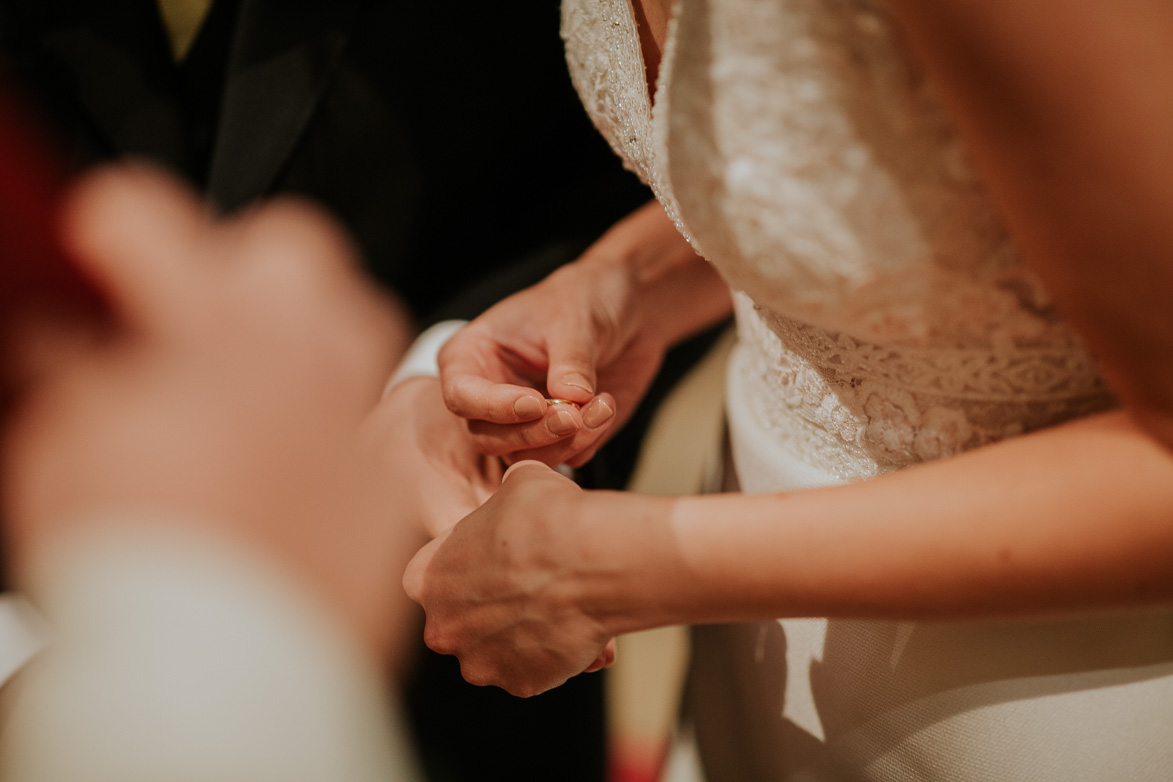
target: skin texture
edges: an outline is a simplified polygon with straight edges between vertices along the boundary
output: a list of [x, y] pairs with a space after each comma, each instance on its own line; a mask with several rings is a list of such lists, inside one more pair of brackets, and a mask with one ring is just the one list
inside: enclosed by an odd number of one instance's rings
[[[731, 306], [727, 288], [710, 265], [694, 253], [657, 203], [648, 204], [614, 227], [580, 258], [539, 284], [501, 302], [455, 335], [439, 354], [444, 401], [452, 412], [466, 419], [478, 450], [511, 461], [534, 459], [552, 465], [585, 463], [605, 441], [607, 433], [627, 420], [646, 391], [669, 346], [686, 336], [728, 316]], [[580, 403], [581, 409], [544, 403], [547, 396]], [[552, 420], [563, 415], [570, 422], [565, 428], [551, 427]], [[532, 414], [518, 414], [522, 404], [533, 406]], [[678, 308], [681, 300], [692, 302], [686, 312]]]
[[[890, 7], [964, 134], [1031, 265], [1099, 358], [1125, 408], [859, 484], [791, 494], [664, 499], [579, 491], [537, 463], [510, 474], [498, 496], [417, 554], [404, 577], [408, 592], [428, 613], [427, 639], [438, 649], [455, 654], [476, 680], [526, 695], [557, 684], [593, 657], [614, 633], [674, 623], [817, 616], [903, 619], [1065, 615], [1173, 602], [1173, 371], [1165, 357], [1173, 354], [1173, 237], [1166, 216], [1173, 207], [1171, 146], [1163, 133], [1173, 119], [1173, 92], [1158, 74], [1173, 74], [1173, 16], [1166, 3], [994, 5], [952, 0], [929, 4], [892, 0]], [[617, 310], [639, 322], [695, 312], [707, 296], [703, 285], [677, 287], [670, 304], [629, 286], [617, 297], [584, 283], [573, 290], [594, 302], [560, 304], [560, 311], [605, 310], [615, 299], [625, 303]], [[473, 326], [493, 333], [503, 312], [524, 323], [524, 302], [509, 300]], [[558, 350], [582, 353], [605, 336], [589, 328]], [[482, 448], [504, 452], [518, 441], [519, 428], [502, 430]], [[498, 411], [508, 408], [518, 389], [485, 385]], [[636, 254], [615, 246], [612, 257], [624, 258], [639, 277]], [[557, 334], [562, 324], [546, 316], [538, 321]], [[509, 333], [500, 330], [499, 351], [510, 350]], [[644, 246], [637, 233], [625, 237], [632, 247]], [[1063, 34], [1038, 36], [1055, 24]], [[448, 366], [462, 359], [454, 346]]]
[[673, 499], [583, 490], [536, 462], [516, 464], [495, 498], [416, 555], [406, 572], [405, 587], [428, 611], [427, 642], [439, 651], [458, 655], [470, 681], [499, 685], [524, 696], [562, 683], [617, 634], [671, 624], [760, 620], [784, 616], [829, 616], [909, 620], [1055, 616], [1165, 603], [1173, 597], [1173, 457], [1122, 412], [1087, 419], [861, 484], [802, 492], [748, 496], [733, 494]]
[[473, 447], [464, 422], [445, 409], [437, 378], [415, 378], [396, 385], [363, 422], [363, 434], [377, 460], [379, 473], [395, 487], [394, 516], [396, 523], [407, 524], [419, 532], [419, 545], [446, 532], [462, 518], [485, 502], [499, 486], [504, 469], [499, 459], [482, 455]]
[[[579, 503], [584, 493], [574, 483], [538, 462], [525, 460], [511, 467], [501, 488], [482, 508], [424, 547], [404, 576], [407, 595], [424, 603], [428, 613], [424, 639], [434, 651], [459, 655], [463, 677], [472, 684], [502, 686], [513, 694], [526, 698], [558, 685], [577, 673], [595, 671], [615, 660], [613, 635], [581, 607], [573, 590], [563, 590], [563, 563], [578, 557], [577, 544], [589, 542], [590, 531], [582, 526]], [[533, 528], [524, 509], [535, 503], [544, 503], [543, 514], [552, 521], [566, 511], [571, 530], [556, 522]], [[451, 580], [425, 586], [423, 570], [434, 555]], [[518, 509], [521, 530], [493, 511], [502, 508]], [[494, 599], [482, 602], [474, 596], [481, 590]]]
[[3, 491], [6, 550], [18, 586], [57, 545], [104, 525], [190, 528], [233, 542], [276, 564], [331, 610], [368, 655], [383, 661], [392, 656], [407, 608], [394, 583], [415, 539], [408, 525], [387, 522], [395, 490], [379, 473], [370, 438], [361, 428], [389, 367], [409, 334], [404, 316], [363, 283], [342, 232], [316, 211], [298, 202], [278, 201], [228, 221], [212, 220], [188, 191], [155, 171], [122, 166], [89, 176], [77, 186], [64, 210], [61, 232], [70, 255], [99, 283], [115, 313], [114, 323], [100, 329], [51, 317], [26, 323], [9, 370], [23, 388], [19, 405], [6, 422], [3, 444]]

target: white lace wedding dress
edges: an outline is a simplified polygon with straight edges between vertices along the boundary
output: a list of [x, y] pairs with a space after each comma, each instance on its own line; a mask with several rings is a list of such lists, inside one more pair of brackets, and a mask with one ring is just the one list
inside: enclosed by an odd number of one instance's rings
[[[572, 76], [589, 113], [625, 163], [651, 185], [680, 230], [734, 287], [739, 337], [728, 374], [728, 424], [738, 482], [745, 492], [789, 490], [863, 479], [1101, 410], [1113, 404], [1095, 366], [1019, 259], [929, 87], [902, 48], [896, 28], [874, 0], [677, 0], [653, 104], [649, 95], [631, 0], [564, 0], [563, 29]], [[1173, 780], [1173, 613], [1162, 609], [1073, 621], [954, 623], [801, 620], [697, 629], [689, 703], [711, 782], [793, 779]]]

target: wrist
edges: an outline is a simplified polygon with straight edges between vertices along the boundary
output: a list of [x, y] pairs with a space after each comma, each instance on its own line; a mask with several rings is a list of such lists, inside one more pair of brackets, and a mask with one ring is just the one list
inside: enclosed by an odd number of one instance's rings
[[592, 511], [585, 516], [583, 551], [583, 561], [592, 563], [584, 573], [584, 606], [609, 637], [688, 621], [680, 607], [688, 601], [682, 594], [687, 585], [672, 527], [676, 498], [635, 495], [624, 492], [600, 492], [589, 493]]
[[625, 292], [633, 304], [628, 310], [639, 310], [630, 317], [639, 318], [641, 335], [655, 339], [665, 349], [728, 316], [731, 311], [731, 302], [727, 285], [712, 266], [694, 250], [656, 202], [651, 202], [619, 223], [590, 248], [577, 263], [590, 274], [622, 276]]

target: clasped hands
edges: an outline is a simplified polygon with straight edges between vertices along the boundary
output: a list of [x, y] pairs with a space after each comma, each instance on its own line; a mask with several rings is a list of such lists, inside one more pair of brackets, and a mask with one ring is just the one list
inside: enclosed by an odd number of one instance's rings
[[[600, 493], [586, 492], [548, 466], [584, 464], [630, 415], [656, 372], [666, 347], [630, 313], [630, 281], [620, 267], [607, 274], [580, 267], [581, 261], [563, 268], [538, 285], [501, 302], [455, 335], [439, 355], [440, 388], [446, 408], [467, 422], [463, 440], [478, 452], [512, 463], [499, 489], [488, 501], [453, 526], [430, 530], [436, 536], [413, 558], [404, 576], [405, 589], [426, 611], [425, 641], [433, 650], [458, 656], [465, 679], [475, 684], [496, 684], [516, 695], [529, 696], [558, 685], [577, 673], [595, 671], [613, 662], [616, 648], [602, 608], [584, 586], [599, 586], [613, 557], [602, 552], [620, 539], [614, 514], [600, 513]], [[551, 402], [548, 398], [564, 399], [576, 405]]]
[[[614, 583], [607, 570], [630, 552], [603, 493], [586, 493], [543, 464], [583, 464], [630, 414], [658, 367], [665, 342], [630, 313], [632, 280], [617, 266], [609, 274], [584, 274], [576, 263], [492, 309], [453, 339], [440, 358], [443, 379], [404, 382], [371, 411], [379, 379], [409, 332], [401, 312], [374, 293], [354, 272], [352, 250], [337, 229], [301, 203], [274, 203], [230, 219], [214, 219], [184, 188], [152, 171], [126, 168], [98, 173], [76, 188], [63, 223], [64, 242], [74, 258], [110, 297], [117, 321], [106, 328], [49, 319], [32, 323], [9, 346], [3, 369], [25, 390], [3, 438], [5, 531], [9, 558], [18, 584], [59, 542], [111, 522], [142, 526], [177, 526], [234, 541], [275, 563], [328, 606], [369, 654], [386, 659], [402, 634], [393, 581], [422, 540], [407, 538], [414, 526], [431, 538], [407, 566], [403, 585], [428, 614], [427, 639], [435, 648], [458, 655], [469, 681], [497, 684], [519, 695], [534, 694], [614, 659], [607, 601], [581, 587]], [[501, 461], [517, 463], [502, 483]], [[547, 396], [581, 405], [547, 404]]]

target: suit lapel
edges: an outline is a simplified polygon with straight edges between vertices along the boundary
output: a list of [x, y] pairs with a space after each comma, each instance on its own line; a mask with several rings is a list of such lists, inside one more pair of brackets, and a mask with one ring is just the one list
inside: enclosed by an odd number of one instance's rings
[[80, 104], [114, 152], [145, 155], [187, 172], [192, 164], [181, 107], [177, 98], [176, 74], [154, 0], [110, 0], [100, 3], [71, 0], [46, 5], [44, 18], [46, 23], [40, 32], [42, 45], [64, 69]]
[[309, 2], [305, 0], [242, 0], [236, 35], [232, 47], [207, 188], [214, 204], [225, 210], [233, 210], [264, 194], [274, 181], [308, 123], [344, 49], [354, 15], [363, 0], [330, 0], [326, 2]]

